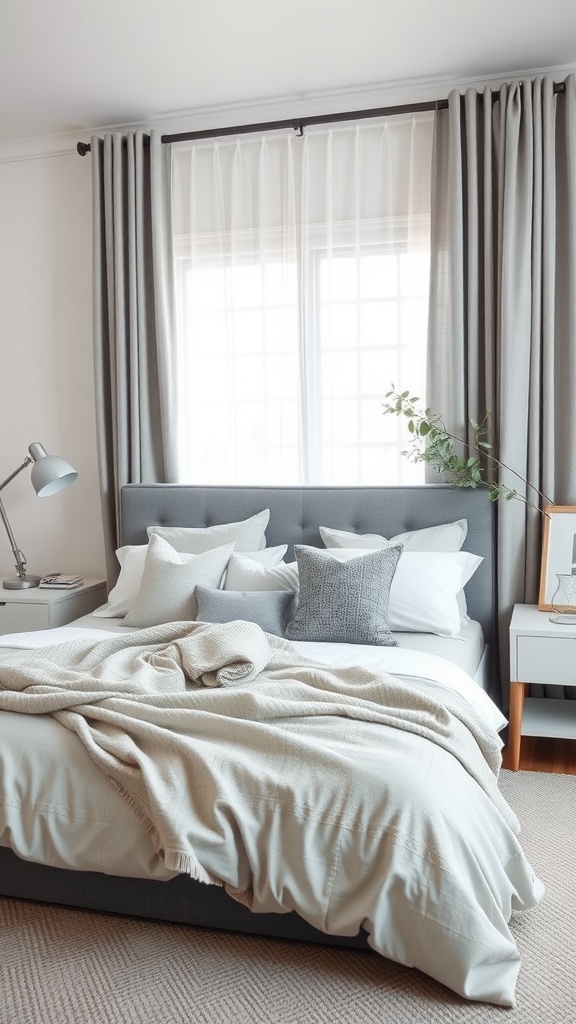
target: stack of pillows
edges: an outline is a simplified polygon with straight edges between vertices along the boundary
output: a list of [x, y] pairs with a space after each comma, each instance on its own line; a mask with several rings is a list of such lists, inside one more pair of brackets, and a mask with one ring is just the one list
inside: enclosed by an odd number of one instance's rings
[[337, 642], [396, 646], [395, 632], [415, 632], [457, 636], [467, 611], [463, 589], [483, 559], [461, 550], [467, 531], [466, 519], [386, 538], [379, 535], [361, 534], [319, 527], [325, 549], [295, 544], [296, 562], [285, 563], [286, 545], [267, 548], [265, 533], [270, 514], [267, 509], [243, 521], [204, 528], [148, 527], [148, 544], [122, 547], [117, 552], [121, 572], [106, 605], [94, 612], [96, 616], [122, 618], [126, 626], [145, 627], [171, 621], [190, 620], [225, 622], [240, 619], [257, 622], [265, 631], [294, 640]]

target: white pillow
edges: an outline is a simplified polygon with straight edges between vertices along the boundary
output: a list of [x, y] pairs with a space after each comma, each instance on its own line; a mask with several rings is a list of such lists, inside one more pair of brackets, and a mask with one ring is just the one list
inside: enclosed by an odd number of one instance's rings
[[280, 546], [262, 548], [261, 550], [248, 552], [242, 552], [242, 556], [260, 564], [265, 567], [271, 567], [279, 565], [282, 561], [288, 549], [288, 545], [278, 545]]
[[275, 566], [266, 567], [251, 559], [248, 555], [235, 553], [230, 558], [227, 569], [224, 590], [237, 591], [258, 591], [269, 590], [298, 592], [298, 572], [297, 563], [281, 563]]
[[155, 535], [161, 537], [179, 552], [198, 554], [226, 543], [234, 543], [236, 551], [251, 552], [266, 548], [265, 532], [270, 516], [270, 510], [266, 509], [244, 521], [200, 528], [148, 526], [148, 537]]
[[132, 546], [128, 545], [117, 549], [116, 554], [121, 568], [117, 583], [109, 593], [107, 603], [93, 612], [94, 616], [107, 617], [122, 617], [127, 614], [138, 592], [142, 577], [148, 544]]
[[[100, 617], [124, 617], [132, 605], [138, 593], [142, 577], [148, 545], [123, 546], [117, 550], [116, 555], [121, 567], [120, 574], [115, 586], [110, 592], [107, 603], [92, 613]], [[257, 561], [264, 566], [274, 566], [281, 562], [287, 550], [287, 545], [281, 545], [276, 547], [264, 548], [258, 551], [245, 553], [245, 557]]]
[[454, 552], [460, 550], [466, 538], [468, 527], [467, 519], [463, 519], [454, 522], [403, 533], [388, 539], [380, 535], [372, 534], [361, 534], [323, 527], [319, 528], [322, 539], [327, 548], [354, 548], [375, 549], [402, 544], [405, 551], [423, 551]]
[[139, 591], [124, 621], [128, 625], [141, 628], [174, 621], [195, 620], [197, 615], [197, 602], [194, 589], [198, 584], [217, 589], [234, 548], [232, 543], [197, 554], [179, 553], [162, 537], [153, 535], [149, 542]]
[[[461, 622], [458, 595], [483, 560], [480, 556], [465, 552], [425, 552], [403, 551], [391, 584], [388, 613], [388, 626], [392, 632], [424, 632], [447, 636], [455, 636], [460, 632]], [[371, 549], [330, 549], [330, 553], [334, 558], [344, 561], [367, 554]]]

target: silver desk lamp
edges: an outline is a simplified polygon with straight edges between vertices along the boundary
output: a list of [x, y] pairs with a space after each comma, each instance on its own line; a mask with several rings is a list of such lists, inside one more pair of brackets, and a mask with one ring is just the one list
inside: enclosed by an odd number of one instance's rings
[[[24, 469], [32, 463], [31, 482], [38, 496], [43, 497], [52, 495], [72, 484], [77, 478], [77, 471], [64, 459], [48, 454], [40, 443], [34, 442], [28, 447], [29, 454], [20, 466], [0, 484], [0, 491], [8, 484]], [[0, 514], [7, 532], [16, 563], [17, 576], [3, 580], [3, 588], [12, 590], [38, 587], [41, 577], [26, 575], [26, 560], [17, 545], [1, 499], [0, 500]]]

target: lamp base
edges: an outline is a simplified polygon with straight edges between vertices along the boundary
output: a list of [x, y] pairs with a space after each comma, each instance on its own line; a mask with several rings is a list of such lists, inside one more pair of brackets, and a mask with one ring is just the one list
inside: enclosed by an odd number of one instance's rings
[[5, 579], [2, 585], [4, 589], [13, 590], [28, 589], [38, 587], [40, 583], [41, 577], [35, 576], [27, 575], [23, 577], [18, 576]]

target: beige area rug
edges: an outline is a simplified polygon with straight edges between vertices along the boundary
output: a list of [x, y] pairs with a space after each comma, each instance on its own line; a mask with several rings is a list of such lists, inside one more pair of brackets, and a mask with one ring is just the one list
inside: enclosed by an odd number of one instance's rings
[[515, 917], [512, 926], [523, 959], [515, 1009], [509, 1010], [465, 1001], [418, 972], [390, 963], [375, 954], [229, 934], [0, 898], [0, 1018], [1, 1024], [223, 1024], [441, 1024], [491, 1024], [505, 1020], [520, 1024], [576, 1024], [576, 777], [528, 772], [501, 773], [502, 791], [521, 818], [524, 849], [548, 890], [541, 907]]

